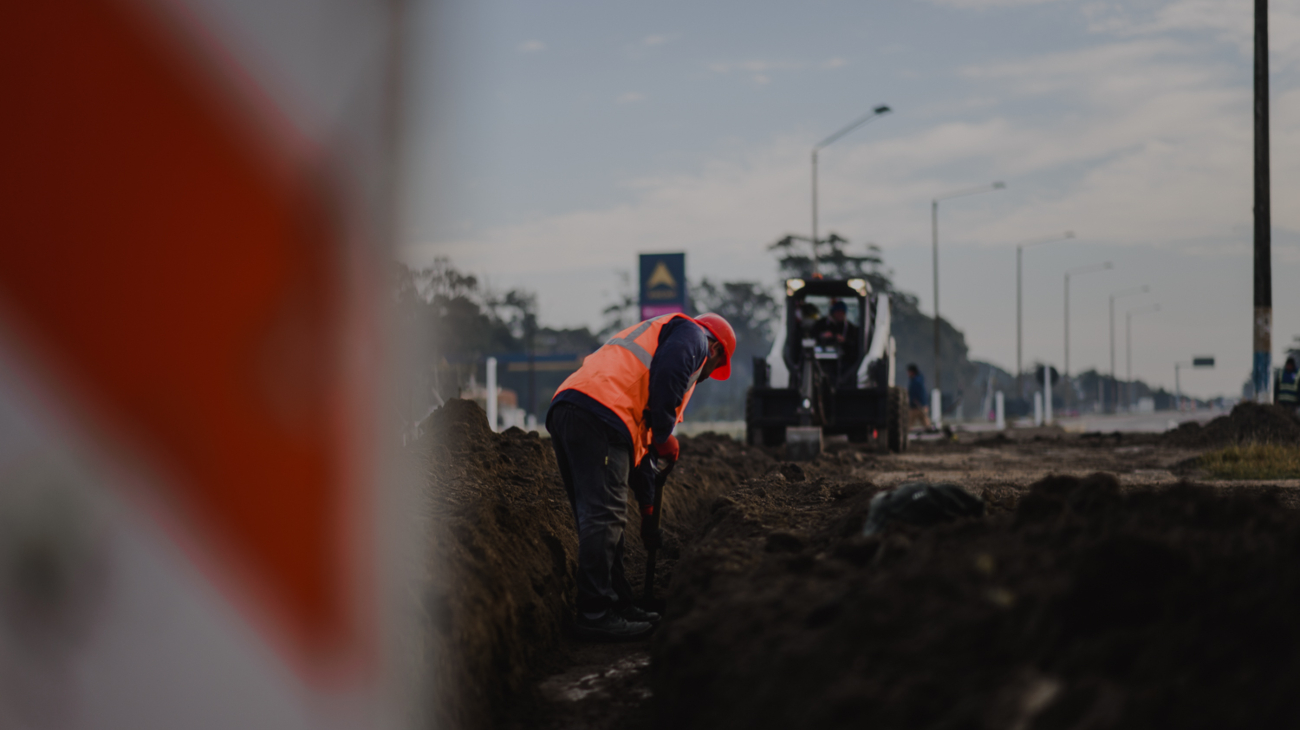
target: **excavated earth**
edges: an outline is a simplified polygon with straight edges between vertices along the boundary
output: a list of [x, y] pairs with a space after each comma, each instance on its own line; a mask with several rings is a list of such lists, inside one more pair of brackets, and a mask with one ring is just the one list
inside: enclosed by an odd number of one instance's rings
[[[428, 486], [425, 505], [432, 560], [416, 593], [426, 629], [420, 635], [417, 661], [433, 681], [425, 714], [436, 728], [533, 727], [557, 700], [560, 712], [580, 714], [588, 704], [574, 699], [612, 698], [601, 717], [618, 712], [622, 704], [644, 709], [648, 695], [643, 678], [648, 661], [648, 642], [610, 649], [573, 642], [566, 637], [574, 600], [577, 536], [550, 442], [516, 428], [498, 434], [490, 431], [484, 412], [471, 401], [455, 399], [433, 414], [425, 437], [416, 443], [425, 458]], [[762, 451], [750, 452], [724, 437], [704, 436], [683, 443], [681, 458], [663, 498], [664, 544], [658, 553], [657, 595], [667, 595], [677, 559], [708, 517], [708, 508], [718, 497], [776, 463]], [[627, 558], [630, 582], [639, 594], [644, 584], [645, 553], [639, 541], [639, 516], [629, 495]], [[638, 676], [641, 687], [625, 692], [593, 692], [586, 675], [599, 673], [601, 686]], [[566, 718], [559, 726], [572, 727]]]
[[[668, 606], [661, 628], [648, 641], [610, 645], [578, 643], [568, 636], [577, 540], [548, 441], [517, 430], [493, 435], [476, 405], [453, 400], [433, 416], [433, 432], [420, 445], [427, 455], [433, 562], [421, 599], [428, 625], [421, 648], [435, 685], [430, 710], [438, 728], [809, 728], [820, 727], [947, 728], [1282, 727], [1300, 723], [1300, 573], [1300, 482], [1193, 482], [1195, 457], [1206, 448], [1250, 440], [1284, 441], [1292, 424], [1248, 408], [1201, 427], [1162, 435], [1068, 434], [1052, 429], [1024, 429], [992, 437], [920, 442], [898, 456], [872, 446], [833, 442], [816, 462], [786, 463], [780, 449], [759, 450], [713, 434], [683, 440], [683, 457], [664, 494], [666, 538], [655, 587]], [[987, 516], [926, 528], [895, 524], [871, 539], [860, 535], [872, 495], [909, 481], [949, 481], [986, 500]], [[634, 512], [629, 514], [629, 575], [638, 584], [645, 567]]]

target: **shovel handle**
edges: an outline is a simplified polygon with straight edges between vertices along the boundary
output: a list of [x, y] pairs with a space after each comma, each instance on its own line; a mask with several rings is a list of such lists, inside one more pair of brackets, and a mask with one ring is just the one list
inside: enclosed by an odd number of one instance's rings
[[[657, 530], [660, 523], [662, 497], [667, 478], [676, 462], [670, 462], [669, 466], [655, 475], [654, 484], [655, 488], [654, 505], [652, 516], [652, 527]], [[656, 557], [657, 549], [647, 549], [647, 560], [643, 596], [646, 602], [654, 601], [654, 579], [656, 564]]]

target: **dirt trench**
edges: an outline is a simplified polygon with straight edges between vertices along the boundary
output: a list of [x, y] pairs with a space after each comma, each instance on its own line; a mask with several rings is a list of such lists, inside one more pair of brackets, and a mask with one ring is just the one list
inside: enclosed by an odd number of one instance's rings
[[[568, 638], [575, 589], [576, 535], [572, 516], [549, 442], [516, 428], [499, 434], [490, 431], [483, 411], [471, 401], [452, 400], [432, 415], [429, 431], [417, 446], [424, 454], [428, 486], [425, 504], [431, 559], [417, 593], [425, 628], [416, 648], [432, 685], [425, 714], [436, 728], [535, 727], [551, 712], [564, 728], [580, 709], [569, 698], [602, 699], [610, 693], [578, 687], [571, 692], [562, 676], [547, 684], [545, 679], [592, 666], [614, 673], [608, 679], [625, 680], [629, 671], [643, 687], [648, 655], [645, 647], [600, 647], [576, 643]], [[671, 476], [663, 498], [664, 545], [659, 552], [656, 585], [661, 596], [666, 592], [682, 550], [708, 513], [706, 508], [721, 494], [773, 463], [768, 454], [740, 449], [723, 437], [707, 435], [683, 440], [681, 460]], [[639, 541], [639, 515], [629, 494], [627, 561], [630, 581], [638, 592], [643, 588], [645, 553]], [[631, 709], [645, 705], [643, 696]]]

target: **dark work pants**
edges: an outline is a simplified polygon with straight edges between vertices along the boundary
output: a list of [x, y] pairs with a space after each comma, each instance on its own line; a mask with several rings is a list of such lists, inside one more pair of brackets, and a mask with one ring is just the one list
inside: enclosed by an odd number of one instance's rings
[[579, 540], [577, 586], [578, 592], [577, 607], [579, 611], [593, 613], [631, 602], [632, 590], [623, 570], [624, 534], [631, 449], [624, 436], [581, 407], [568, 403], [559, 403], [554, 406], [546, 421], [563, 480], [576, 521]]

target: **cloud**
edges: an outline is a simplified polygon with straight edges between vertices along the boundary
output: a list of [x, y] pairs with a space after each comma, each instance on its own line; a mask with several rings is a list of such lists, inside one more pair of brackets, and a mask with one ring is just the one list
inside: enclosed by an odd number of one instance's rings
[[[1243, 5], [1231, 0], [1174, 0], [1170, 2], [1151, 4], [1123, 4], [1103, 2], [1090, 2], [1084, 6], [1083, 11], [1093, 32], [1133, 37], [1140, 36], [1190, 34], [1209, 34], [1215, 42], [1232, 45], [1245, 57], [1253, 56], [1253, 10], [1250, 4]], [[1269, 8], [1270, 65], [1276, 68], [1300, 66], [1300, 5], [1273, 2]]]
[[822, 65], [822, 69], [834, 69], [846, 66], [848, 63], [847, 59], [841, 58], [836, 58], [825, 61]]
[[[1230, 86], [1221, 70], [1202, 62], [1189, 46], [1165, 39], [1138, 39], [1100, 45], [1094, 48], [962, 69], [975, 95], [1043, 97], [1061, 104], [1050, 118], [991, 116], [975, 121], [950, 121], [843, 142], [822, 162], [821, 187], [822, 220], [850, 235], [871, 237], [887, 245], [922, 240], [924, 209], [935, 193], [1005, 178], [1011, 187], [985, 205], [962, 206], [963, 232], [959, 245], [1000, 245], [1048, 230], [1075, 228], [1085, 235], [1121, 242], [1181, 240], [1228, 232], [1249, 217], [1250, 134], [1247, 90]], [[710, 164], [693, 173], [628, 181], [629, 202], [608, 209], [578, 211], [486, 231], [451, 245], [462, 256], [520, 272], [564, 266], [574, 258], [613, 264], [627, 254], [606, 244], [616, 239], [649, 249], [665, 239], [737, 251], [763, 239], [806, 226], [808, 139], [781, 139], [741, 159]], [[1300, 92], [1278, 95], [1275, 101], [1275, 199], [1300, 186], [1300, 120]], [[771, 61], [728, 65], [718, 72], [747, 71], [753, 83], [764, 83]], [[1275, 205], [1275, 223], [1300, 230], [1300, 213]], [[1050, 187], [1020, 181], [1061, 174], [1074, 169]], [[569, 253], [561, 260], [544, 253], [559, 247]], [[641, 101], [642, 95], [629, 91], [619, 102]]]
[[645, 101], [647, 97], [643, 94], [638, 92], [626, 92], [616, 98], [616, 102], [622, 104], [635, 103]]
[[667, 44], [674, 41], [681, 36], [678, 34], [653, 34], [645, 37], [641, 42], [642, 47], [650, 48]]
[[529, 40], [522, 43], [516, 48], [519, 53], [532, 53], [546, 50], [546, 46], [541, 40]]
[[786, 61], [775, 61], [750, 60], [746, 61], [717, 62], [709, 64], [709, 71], [720, 74], [729, 74], [733, 72], [760, 73], [781, 70], [791, 70], [803, 68], [803, 64]]
[[[1188, 240], [1229, 233], [1250, 219], [1250, 158], [1249, 85], [1192, 41], [1125, 37], [1088, 48], [961, 68], [974, 104], [955, 119], [895, 131], [842, 141], [823, 162], [821, 200], [824, 220], [859, 236], [869, 235], [885, 244], [919, 240], [915, 216], [934, 194], [995, 179], [1007, 179], [1011, 188], [988, 205], [973, 206], [963, 228], [962, 245], [999, 245], [1047, 230], [1074, 228], [1086, 235], [1119, 242]], [[667, 240], [733, 242], [735, 220], [756, 220], [753, 211], [786, 211], [788, 215], [760, 216], [765, 223], [744, 236], [750, 243], [760, 227], [769, 236], [805, 225], [808, 140], [778, 140], [742, 159], [711, 164], [694, 173], [629, 181], [630, 199], [624, 205], [551, 217], [506, 230], [479, 231], [475, 239], [462, 242], [466, 252], [488, 243], [537, 251], [566, 242], [592, 240], [593, 252], [611, 238], [633, 231], [653, 231]], [[1300, 91], [1282, 91], [1274, 95], [1274, 199], [1281, 201], [1300, 189]], [[768, 83], [772, 72], [798, 67], [792, 62], [754, 60], [712, 64], [714, 73], [742, 75], [754, 84]], [[1027, 116], [1007, 116], [1005, 100], [1019, 98], [1042, 102], [1049, 111]], [[1300, 212], [1277, 204], [1274, 224], [1300, 231]], [[636, 91], [617, 97], [620, 104], [644, 100]], [[528, 258], [511, 255], [505, 258], [522, 266]], [[1004, 104], [988, 106], [987, 98], [1003, 99]]]

